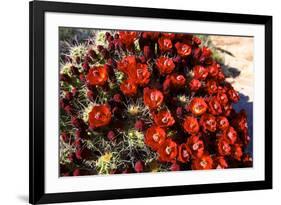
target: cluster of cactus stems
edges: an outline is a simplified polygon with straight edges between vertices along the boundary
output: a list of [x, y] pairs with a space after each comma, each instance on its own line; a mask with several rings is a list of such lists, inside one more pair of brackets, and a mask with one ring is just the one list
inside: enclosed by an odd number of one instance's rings
[[247, 167], [252, 166], [252, 156], [245, 151], [250, 139], [247, 126], [247, 116], [244, 110], [237, 113], [232, 107], [232, 103], [239, 103], [239, 93], [226, 81], [219, 64], [213, 59], [211, 50], [201, 45], [201, 39], [195, 35], [153, 32], [143, 32], [106, 30], [93, 30], [93, 34], [84, 39], [75, 41], [71, 40], [61, 42], [60, 49], [60, 94], [59, 99], [60, 147], [59, 152], [60, 176], [70, 176], [131, 173], [226, 168]]

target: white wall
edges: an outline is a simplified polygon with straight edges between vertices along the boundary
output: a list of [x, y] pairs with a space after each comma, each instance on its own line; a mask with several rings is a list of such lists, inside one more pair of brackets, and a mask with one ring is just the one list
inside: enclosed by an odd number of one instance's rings
[[[28, 71], [28, 0], [7, 0], [1, 1], [0, 12], [1, 17], [0, 46], [0, 144], [0, 204], [26, 204], [28, 197]], [[280, 7], [277, 0], [257, 1], [234, 0], [230, 1], [220, 0], [202, 0], [198, 1], [162, 0], [147, 1], [141, 0], [98, 0], [94, 1], [86, 0], [71, 0], [74, 2], [81, 2], [101, 4], [121, 5], [178, 9], [210, 11], [244, 13], [273, 15], [274, 27], [273, 26], [274, 36], [273, 40], [274, 46], [274, 77], [274, 144], [274, 190], [227, 193], [182, 196], [170, 197], [120, 200], [110, 201], [79, 203], [80, 204], [113, 204], [117, 205], [136, 204], [195, 204], [197, 205], [204, 204], [213, 205], [226, 204], [230, 205], [262, 203], [266, 204], [273, 203], [281, 199], [279, 192], [280, 188], [280, 137], [280, 91], [279, 87], [281, 86], [279, 77], [281, 73], [280, 55], [281, 17]]]

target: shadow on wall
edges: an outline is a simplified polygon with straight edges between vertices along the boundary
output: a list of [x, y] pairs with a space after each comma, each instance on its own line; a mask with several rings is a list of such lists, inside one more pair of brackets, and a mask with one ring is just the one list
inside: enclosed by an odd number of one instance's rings
[[251, 101], [249, 101], [249, 97], [241, 93], [239, 93], [240, 97], [240, 101], [236, 104], [233, 104], [233, 108], [238, 112], [243, 109], [245, 110], [247, 114], [247, 118], [248, 126], [249, 135], [251, 138], [250, 142], [246, 150], [246, 152], [253, 154], [253, 102]]

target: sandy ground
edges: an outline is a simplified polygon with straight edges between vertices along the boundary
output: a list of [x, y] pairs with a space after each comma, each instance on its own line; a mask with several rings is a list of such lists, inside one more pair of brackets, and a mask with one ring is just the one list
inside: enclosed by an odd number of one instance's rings
[[217, 47], [230, 52], [233, 56], [223, 53], [221, 54], [224, 58], [225, 64], [228, 67], [236, 69], [240, 71], [240, 75], [235, 78], [228, 78], [228, 81], [231, 82], [235, 89], [244, 95], [249, 97], [249, 101], [253, 101], [253, 93], [254, 77], [253, 54], [253, 37], [233, 37], [215, 36], [211, 36], [212, 43]]

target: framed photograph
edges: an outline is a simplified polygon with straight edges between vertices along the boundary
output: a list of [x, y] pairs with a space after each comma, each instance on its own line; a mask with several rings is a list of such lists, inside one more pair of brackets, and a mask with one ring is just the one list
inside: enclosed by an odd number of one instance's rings
[[30, 5], [30, 203], [34, 204], [161, 196], [266, 189], [272, 189], [272, 16], [161, 9], [34, 1]]

